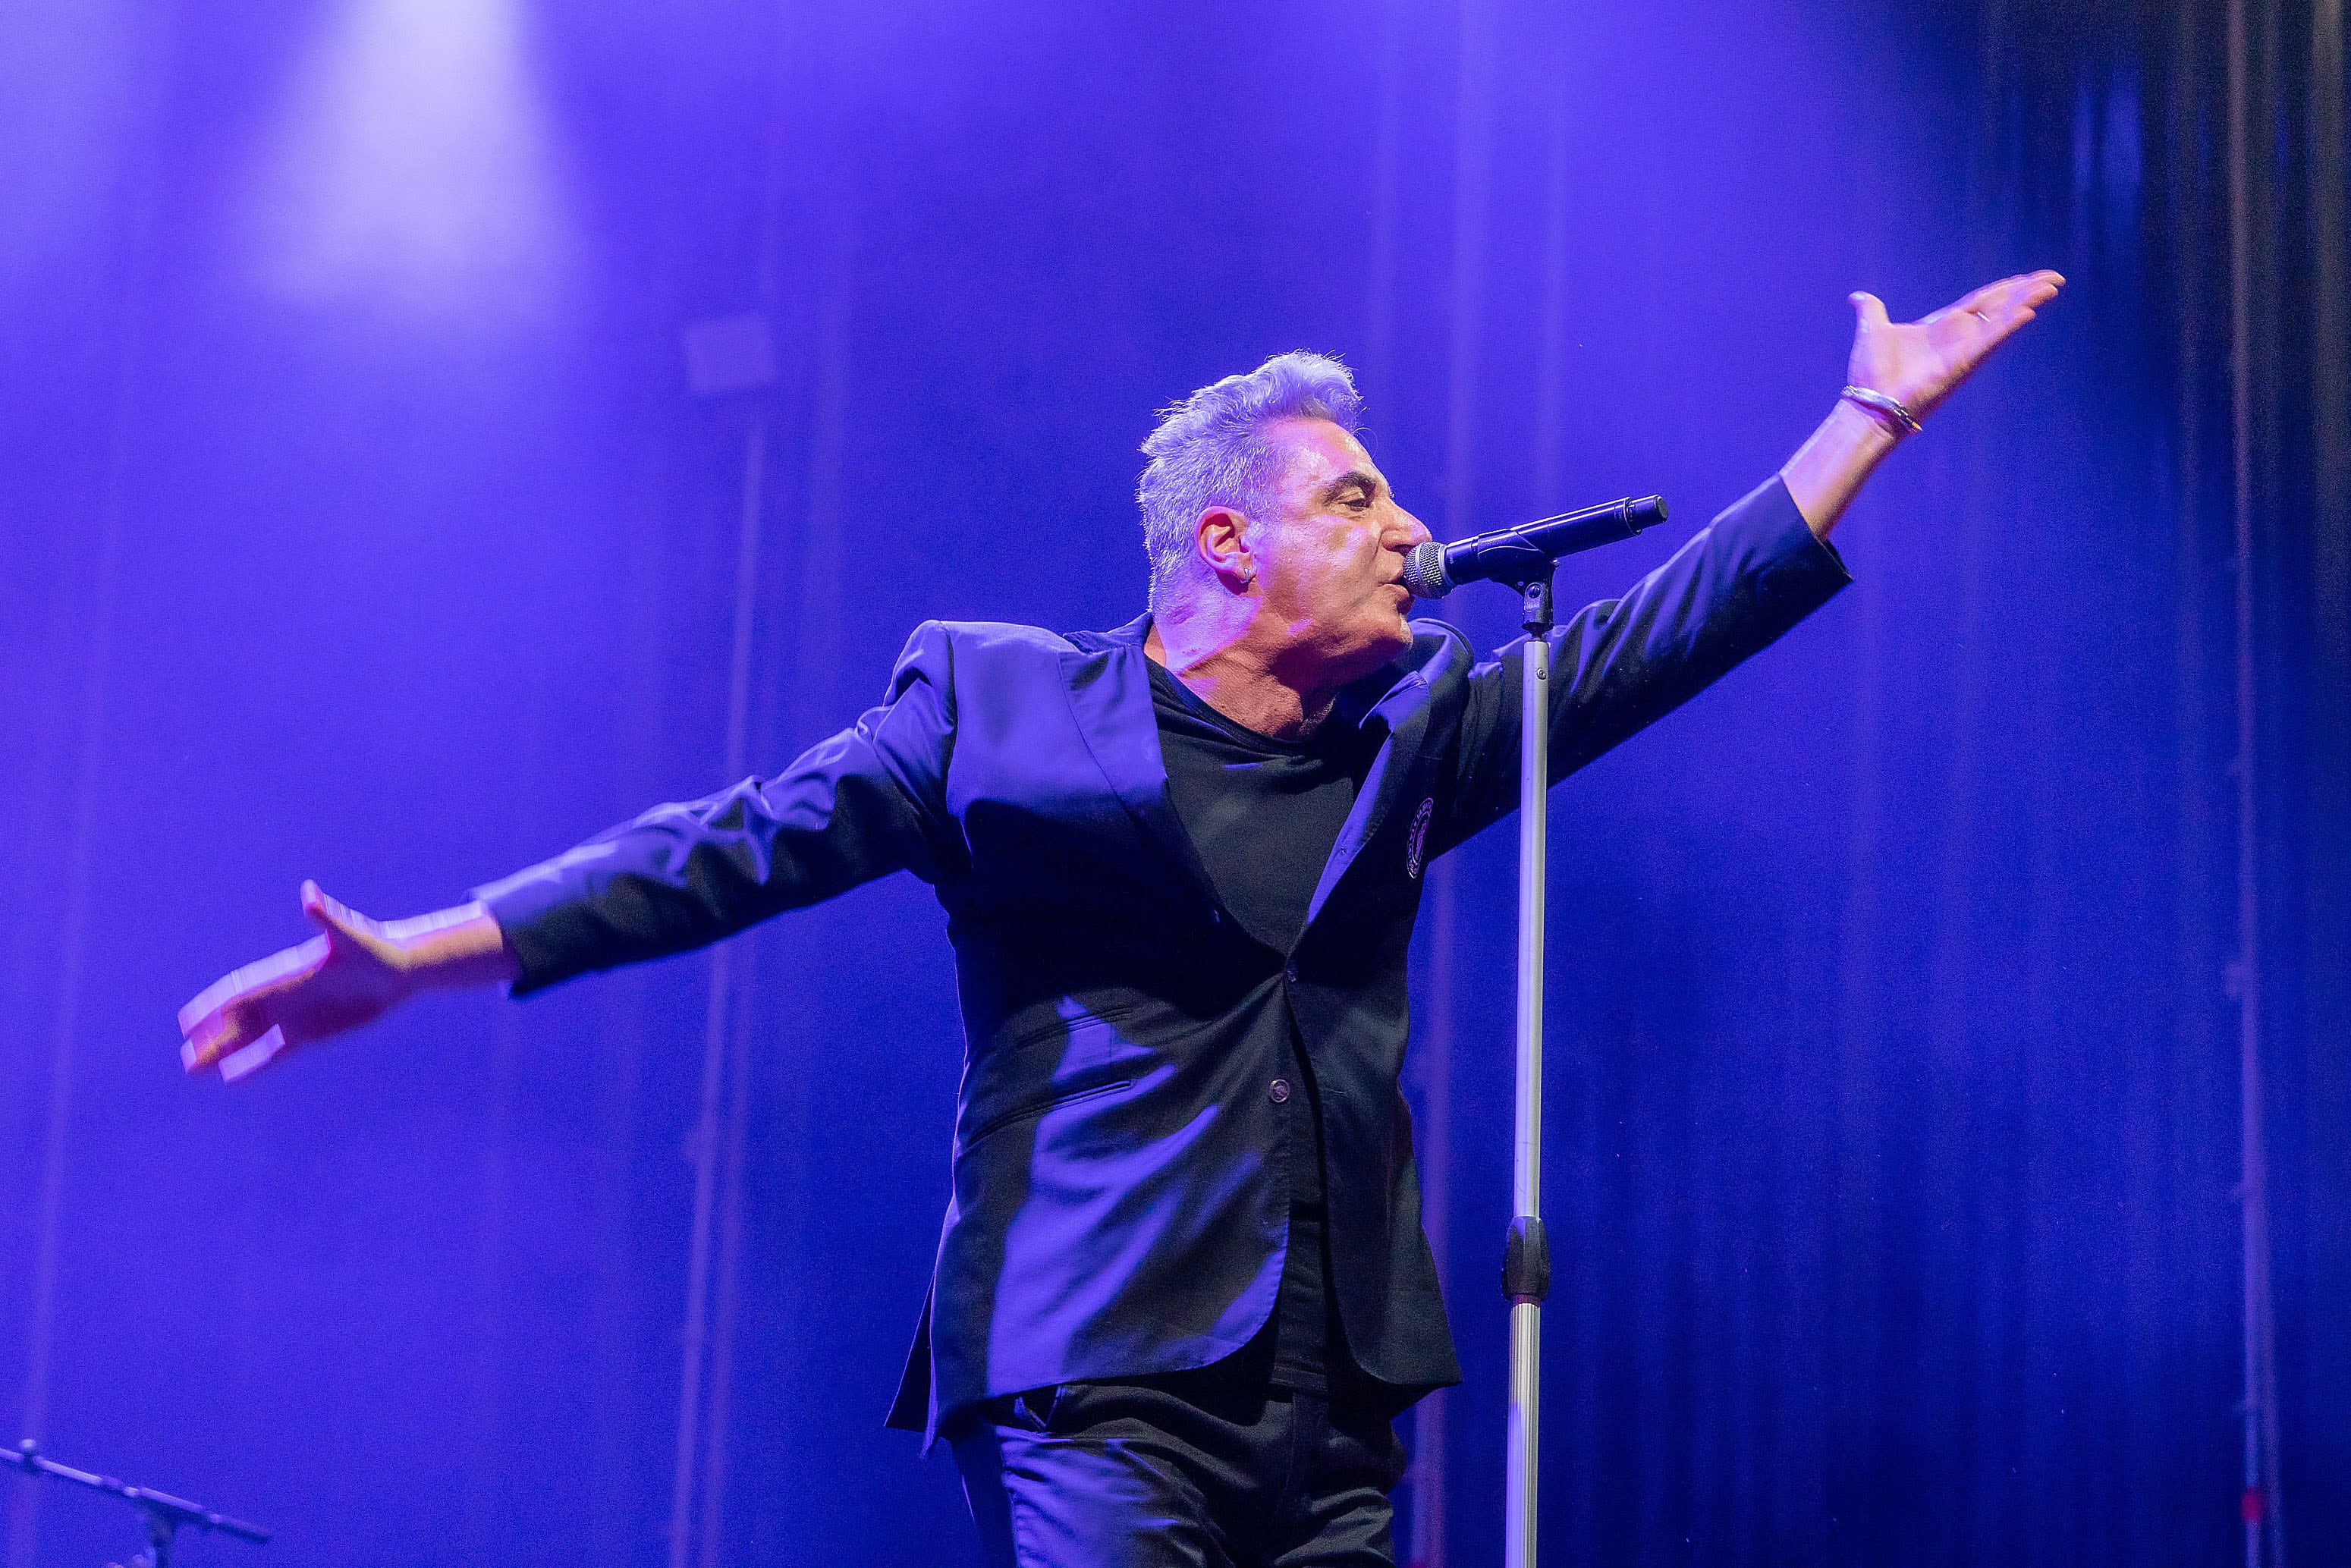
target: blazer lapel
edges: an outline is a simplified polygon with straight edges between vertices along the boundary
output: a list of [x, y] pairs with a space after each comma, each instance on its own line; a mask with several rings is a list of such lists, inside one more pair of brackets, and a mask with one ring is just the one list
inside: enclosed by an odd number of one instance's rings
[[1168, 855], [1213, 899], [1214, 894], [1197, 853], [1172, 808], [1150, 685], [1148, 658], [1141, 646], [1150, 622], [1147, 615], [1115, 631], [1074, 638], [1079, 650], [1061, 655], [1064, 687], [1079, 732], [1113, 789], [1145, 839]]
[[1388, 731], [1323, 872], [1309, 906], [1305, 929], [1310, 929], [1334, 890], [1364, 848], [1375, 838], [1398, 796], [1405, 790], [1428, 721], [1429, 687], [1426, 669], [1416, 669], [1396, 681], [1363, 716], [1358, 724], [1382, 723]]

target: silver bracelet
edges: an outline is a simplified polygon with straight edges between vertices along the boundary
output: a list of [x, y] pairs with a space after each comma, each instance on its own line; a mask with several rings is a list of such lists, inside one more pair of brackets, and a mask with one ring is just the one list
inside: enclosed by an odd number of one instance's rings
[[1898, 434], [1917, 434], [1922, 428], [1918, 420], [1903, 403], [1887, 394], [1859, 386], [1846, 385], [1840, 392], [1841, 398], [1852, 402], [1875, 414], [1887, 416], [1899, 425]]

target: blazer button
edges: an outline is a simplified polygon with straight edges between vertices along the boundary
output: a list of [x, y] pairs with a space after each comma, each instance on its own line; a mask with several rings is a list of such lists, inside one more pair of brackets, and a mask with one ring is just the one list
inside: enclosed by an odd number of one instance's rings
[[1269, 1094], [1271, 1101], [1278, 1104], [1287, 1103], [1290, 1097], [1292, 1088], [1286, 1079], [1277, 1078], [1269, 1085]]
[[1299, 977], [1299, 969], [1295, 961], [1291, 960], [1286, 964], [1284, 972], [1286, 979], [1292, 984], [1298, 983]]

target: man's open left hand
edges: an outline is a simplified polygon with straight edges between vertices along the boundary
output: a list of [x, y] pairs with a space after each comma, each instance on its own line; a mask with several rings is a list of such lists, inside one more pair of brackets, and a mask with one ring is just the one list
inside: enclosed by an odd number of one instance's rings
[[1882, 301], [1873, 294], [1857, 291], [1849, 297], [1856, 311], [1856, 332], [1848, 364], [1848, 383], [1887, 394], [1921, 419], [1982, 363], [1994, 349], [2035, 316], [2037, 308], [2056, 296], [2064, 280], [2059, 273], [2046, 269], [2007, 277], [1976, 289], [1955, 303], [1914, 322], [1891, 322]]

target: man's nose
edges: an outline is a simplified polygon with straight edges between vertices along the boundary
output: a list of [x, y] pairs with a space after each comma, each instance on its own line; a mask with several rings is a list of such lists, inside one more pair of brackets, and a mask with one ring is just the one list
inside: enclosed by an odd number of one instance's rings
[[1404, 526], [1405, 534], [1402, 548], [1408, 549], [1433, 539], [1433, 534], [1417, 517], [1399, 506], [1395, 510], [1397, 517]]

